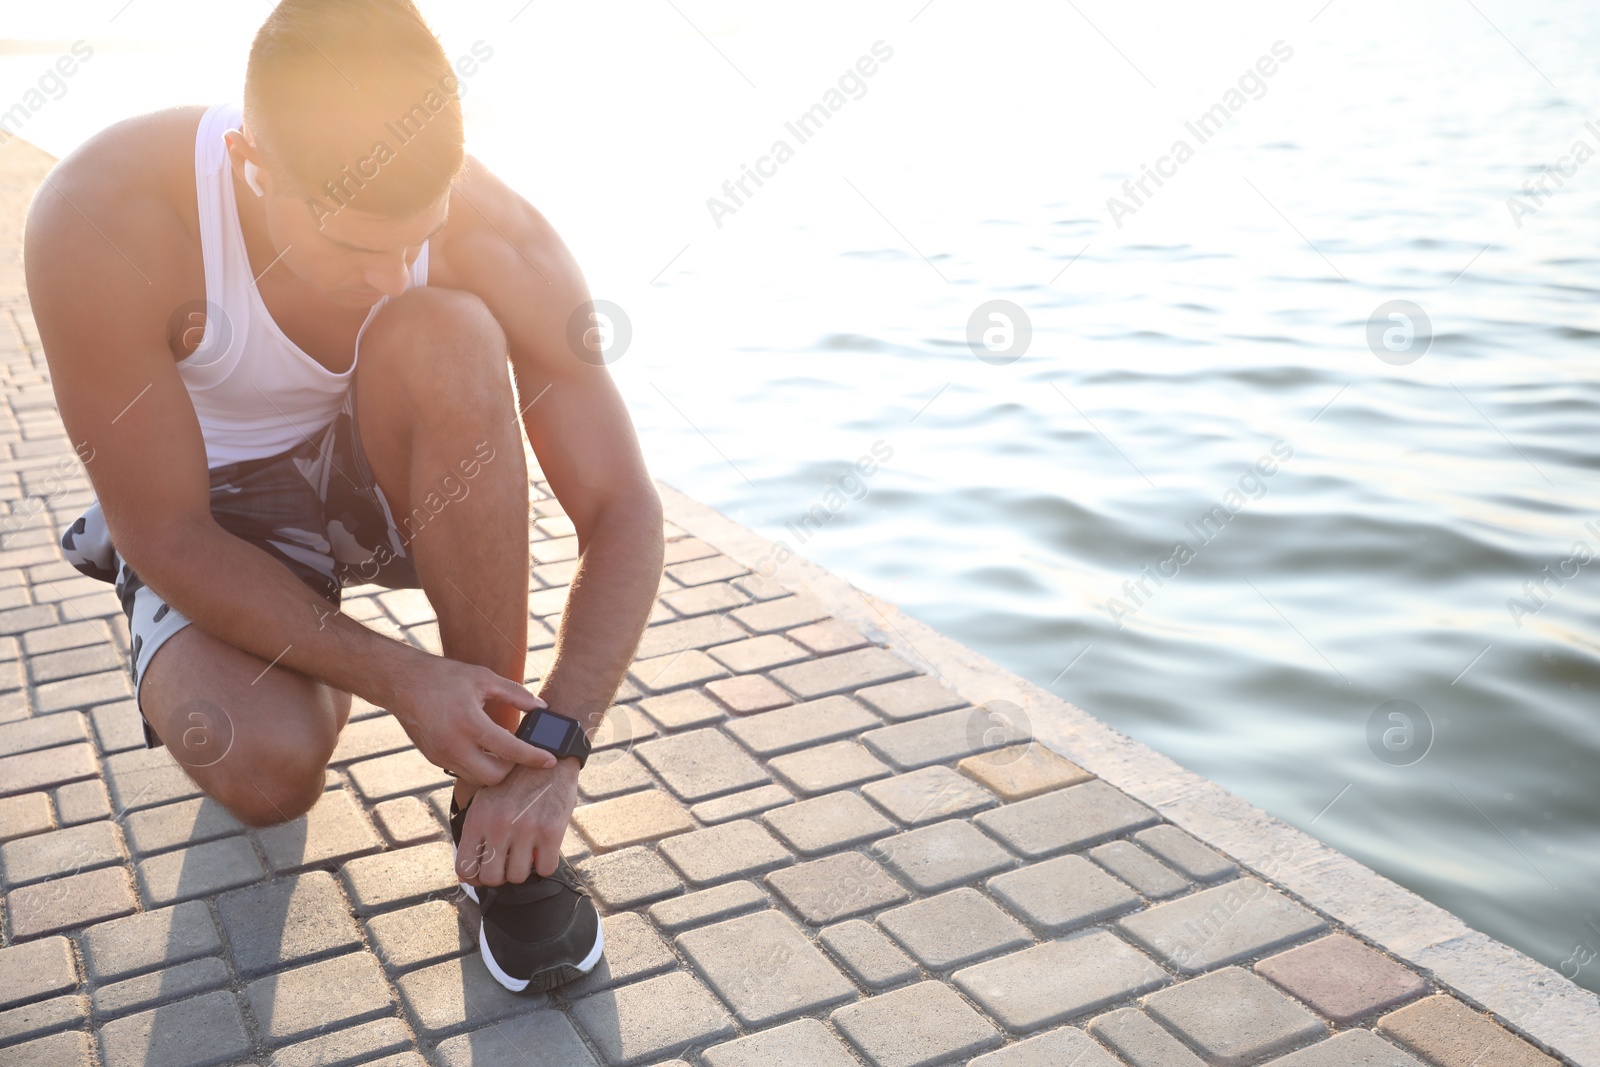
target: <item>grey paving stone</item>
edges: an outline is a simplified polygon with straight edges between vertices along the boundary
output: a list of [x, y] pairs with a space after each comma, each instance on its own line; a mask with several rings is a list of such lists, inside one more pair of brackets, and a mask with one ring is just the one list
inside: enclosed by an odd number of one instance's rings
[[619, 755], [604, 759], [592, 755], [580, 774], [578, 785], [580, 796], [586, 801], [595, 801], [650, 788], [655, 785], [654, 779], [631, 752], [624, 752]]
[[412, 746], [411, 739], [397, 719], [390, 715], [380, 715], [347, 724], [340, 734], [338, 743], [329, 761], [333, 765], [340, 765], [404, 750]]
[[694, 649], [703, 649], [710, 646], [739, 641], [749, 636], [745, 630], [724, 615], [705, 615], [695, 618], [649, 626], [642, 637], [635, 656], [643, 661]]
[[38, 684], [120, 669], [125, 665], [119, 652], [109, 641], [30, 657], [28, 661], [28, 669], [31, 681]]
[[972, 1061], [969, 1067], [1075, 1067], [1122, 1067], [1121, 1063], [1077, 1028], [1063, 1027], [982, 1056]]
[[1153, 856], [1130, 841], [1114, 841], [1092, 848], [1088, 854], [1096, 862], [1149, 899], [1160, 900], [1179, 894], [1190, 888], [1190, 883]]
[[1141, 954], [1102, 928], [1063, 940], [1049, 942], [957, 971], [952, 980], [1012, 1033], [1021, 1034], [1070, 1021], [1119, 1001], [1160, 987], [1169, 981], [1167, 974]]
[[861, 784], [891, 774], [891, 769], [854, 741], [840, 741], [809, 748], [773, 758], [768, 765], [769, 770], [792, 789], [803, 795], [814, 795]]
[[1062, 851], [1076, 851], [1110, 837], [1159, 821], [1155, 812], [1103, 782], [1096, 780], [1010, 804], [979, 814], [974, 821], [986, 831], [996, 836], [1011, 849], [1029, 859], [1039, 859]]
[[672, 864], [689, 884], [702, 887], [735, 878], [747, 877], [791, 862], [794, 857], [764, 828], [748, 819], [725, 823], [666, 839], [658, 846], [662, 856]]
[[807, 659], [813, 653], [778, 634], [768, 634], [718, 645], [709, 649], [707, 653], [737, 674], [752, 674]]
[[684, 885], [663, 860], [643, 847], [635, 846], [584, 860], [575, 865], [575, 869], [598, 901], [611, 910], [631, 909], [680, 893]]
[[141, 894], [151, 907], [156, 907], [210, 895], [261, 880], [265, 874], [255, 853], [244, 837], [234, 837], [141, 859], [137, 865]]
[[393, 1000], [376, 959], [367, 952], [353, 952], [346, 955], [273, 974], [248, 984], [245, 994], [260, 1029], [261, 1039], [270, 1046], [282, 1045], [314, 1033], [367, 1020], [393, 1011]]
[[358, 805], [348, 792], [342, 789], [333, 789], [324, 793], [309, 812], [295, 820], [258, 831], [257, 837], [270, 865], [276, 873], [285, 873], [338, 862], [381, 850], [382, 843]]
[[1328, 1034], [1328, 1030], [1320, 1020], [1257, 976], [1241, 968], [1229, 966], [1151, 995], [1145, 1001], [1145, 1008], [1153, 1018], [1180, 1035], [1208, 1061], [1228, 1067], [1249, 1064]]
[[99, 772], [92, 746], [84, 742], [30, 753], [0, 758], [0, 797], [37, 791], [96, 776]]
[[1194, 974], [1243, 959], [1289, 943], [1326, 928], [1326, 923], [1312, 912], [1257, 879], [1246, 877], [1175, 899], [1117, 921], [1120, 928], [1143, 947], [1183, 974]]
[[425, 803], [414, 797], [403, 797], [378, 804], [373, 810], [374, 821], [387, 841], [394, 847], [404, 847], [439, 838], [444, 832], [439, 822], [433, 817]]
[[98, 1033], [105, 1067], [215, 1067], [232, 1063], [249, 1054], [253, 1046], [245, 1030], [238, 1000], [232, 992], [218, 991], [110, 1021]]
[[80, 1030], [58, 1033], [11, 1047], [7, 1051], [7, 1067], [91, 1067], [91, 1056], [88, 1035]]
[[776, 1064], [804, 1065], [808, 1067], [858, 1067], [858, 1061], [835, 1036], [817, 1019], [802, 1019], [708, 1049], [702, 1056], [706, 1067], [771, 1067]]
[[831, 1017], [835, 1025], [875, 1067], [931, 1067], [996, 1046], [1002, 1042], [1002, 1034], [947, 986], [935, 981], [926, 981], [837, 1009]]
[[930, 676], [921, 675], [904, 680], [868, 687], [857, 692], [856, 697], [883, 716], [894, 721], [900, 721], [936, 712], [956, 709], [967, 705], [968, 701]]
[[1137, 909], [1143, 903], [1137, 895], [1082, 856], [1069, 855], [1034, 864], [990, 878], [987, 884], [989, 891], [1013, 912], [1051, 935], [1056, 935]]
[[920, 974], [917, 965], [897, 946], [872, 924], [860, 919], [852, 919], [821, 930], [818, 939], [828, 950], [861, 984], [874, 991], [905, 982]]
[[603, 919], [604, 953], [601, 960], [589, 974], [563, 987], [563, 996], [570, 1000], [661, 972], [677, 965], [677, 959], [647, 921], [632, 912], [608, 916]]
[[69, 875], [121, 862], [123, 857], [120, 834], [116, 826], [108, 821], [99, 821], [21, 838], [0, 846], [0, 869], [8, 886], [23, 885], [48, 878]]
[[763, 1027], [854, 998], [856, 990], [789, 919], [768, 909], [679, 934], [676, 940], [679, 948], [744, 1027]]
[[858, 795], [848, 792], [836, 792], [775, 809], [762, 816], [762, 820], [787, 844], [802, 855], [813, 856], [873, 840], [894, 832], [895, 827]]
[[114, 866], [24, 886], [11, 891], [9, 899], [10, 926], [13, 939], [20, 940], [82, 927], [132, 913], [136, 908], [131, 876], [125, 867]]
[[875, 843], [871, 850], [901, 879], [924, 893], [939, 892], [1016, 866], [1014, 858], [964, 820], [952, 819], [899, 834]]
[[411, 1035], [397, 1018], [383, 1018], [282, 1048], [272, 1055], [269, 1067], [353, 1067], [357, 1064], [373, 1067], [370, 1057], [398, 1052], [412, 1045]]
[[564, 1013], [542, 1008], [510, 1019], [496, 1025], [448, 1039], [439, 1045], [436, 1054], [440, 1067], [597, 1067], [595, 1060]]
[[105, 761], [105, 775], [115, 810], [124, 813], [199, 796], [202, 791], [174, 759], [166, 747], [154, 749], [141, 749], [109, 755]]
[[724, 884], [662, 901], [651, 906], [648, 911], [651, 919], [666, 932], [675, 932], [766, 907], [771, 902], [766, 894], [752, 882], [741, 881]]
[[707, 696], [696, 690], [682, 690], [662, 696], [641, 700], [638, 706], [643, 713], [665, 730], [681, 730], [710, 724], [726, 718], [726, 712]]
[[11, 722], [0, 724], [0, 756], [10, 756], [88, 740], [88, 735], [85, 717], [78, 711], [39, 715]]
[[40, 656], [65, 649], [108, 643], [110, 636], [105, 624], [97, 621], [73, 621], [64, 624], [31, 630], [21, 635], [22, 648], [29, 656]]
[[463, 921], [460, 909], [454, 903], [444, 900], [431, 900], [414, 906], [373, 916], [366, 921], [374, 952], [391, 975], [467, 953], [476, 944], [475, 937]]
[[0, 1012], [0, 1048], [58, 1031], [81, 1025], [87, 1015], [87, 998], [82, 996], [62, 996], [36, 1001]]
[[1304, 1049], [1270, 1061], [1267, 1067], [1424, 1067], [1421, 1062], [1367, 1030], [1352, 1030], [1338, 1034], [1326, 1041], [1322, 1041]]
[[78, 985], [78, 968], [67, 938], [57, 936], [24, 943], [0, 949], [0, 1010], [5, 1010], [70, 991]]
[[131, 700], [101, 705], [94, 708], [89, 713], [97, 746], [102, 753], [108, 754], [136, 749], [143, 749], [145, 743], [141, 716]]
[[861, 790], [868, 798], [902, 824], [919, 826], [953, 816], [967, 816], [994, 806], [997, 802], [996, 797], [948, 767], [932, 766], [867, 784]]
[[1239, 869], [1233, 862], [1175, 826], [1164, 824], [1141, 831], [1134, 835], [1134, 840], [1190, 879], [1202, 883], [1212, 882], [1235, 875]]
[[645, 742], [635, 748], [635, 753], [673, 792], [686, 801], [694, 802], [767, 783], [770, 777], [754, 760], [716, 728], [700, 728]]
[[92, 996], [92, 1005], [95, 1016], [107, 1018], [155, 1007], [161, 1004], [222, 988], [230, 981], [229, 970], [220, 958], [207, 957], [96, 988]]
[[816, 658], [773, 670], [768, 676], [802, 699], [812, 699], [833, 694], [853, 691], [860, 688], [909, 676], [916, 673], [911, 665], [886, 649], [871, 647], [836, 655]]
[[243, 833], [246, 828], [217, 801], [208, 796], [133, 812], [123, 819], [124, 830], [134, 855], [145, 856], [183, 846], [189, 846]]
[[694, 829], [694, 823], [680, 803], [662, 789], [650, 789], [619, 796], [578, 807], [572, 814], [572, 824], [597, 853], [638, 844]]
[[772, 784], [694, 804], [690, 810], [695, 818], [708, 826], [738, 818], [744, 818], [793, 802], [794, 798], [783, 786]]
[[54, 823], [49, 796], [43, 792], [31, 792], [0, 800], [0, 843], [53, 829]]
[[325, 871], [313, 871], [294, 877], [248, 887], [221, 895], [216, 904], [235, 964], [243, 977], [250, 978], [285, 967], [327, 957], [362, 944], [344, 898], [332, 876]]
[[127, 671], [119, 665], [116, 669], [60, 681], [46, 683], [36, 687], [34, 693], [35, 709], [42, 714], [86, 707], [126, 698], [131, 695], [131, 682]]
[[1105, 1014], [1094, 1019], [1087, 1027], [1090, 1033], [1134, 1067], [1205, 1067], [1204, 1062], [1169, 1032], [1139, 1009], [1129, 1007]]
[[452, 784], [453, 780], [441, 770], [427, 761], [418, 750], [413, 749], [349, 764], [348, 771], [357, 790], [369, 801], [380, 800], [411, 793], [418, 793]]
[[792, 696], [771, 680], [762, 675], [741, 675], [712, 681], [705, 686], [707, 692], [730, 711], [740, 716], [776, 709], [794, 703]]
[[878, 916], [877, 923], [925, 967], [932, 971], [944, 971], [1031, 944], [1034, 940], [1029, 931], [972, 888], [961, 888], [891, 909]]
[[97, 983], [104, 984], [166, 966], [221, 952], [222, 944], [207, 905], [201, 901], [192, 901], [170, 907], [138, 914], [93, 926], [84, 932], [81, 943], [86, 973]]
[[95, 820], [109, 818], [111, 814], [107, 792], [102, 782], [92, 779], [59, 787], [55, 793], [55, 802], [59, 820], [63, 826], [81, 824]]
[[480, 958], [465, 955], [401, 975], [395, 982], [420, 1035], [434, 1039], [468, 1029], [492, 1025], [512, 1016], [547, 1006], [549, 997], [544, 994], [529, 996], [510, 992], [493, 979]]
[[733, 1022], [713, 996], [687, 973], [679, 971], [595, 994], [576, 1002], [569, 1012], [574, 1022], [600, 1050], [607, 1063], [615, 1067], [653, 1063], [689, 1047], [734, 1036]]
[[732, 720], [726, 726], [727, 731], [758, 756], [768, 757], [842, 738], [882, 725], [880, 719], [846, 696], [832, 696]]
[[807, 597], [786, 597], [779, 599], [767, 599], [762, 602], [734, 610], [731, 614], [734, 619], [751, 631], [758, 633], [767, 633], [790, 629], [826, 618], [829, 614], [817, 602]]
[[689, 686], [699, 685], [711, 680], [728, 676], [727, 670], [700, 650], [690, 650], [654, 658], [635, 661], [629, 669], [630, 676], [644, 692], [654, 695]]
[[856, 852], [848, 852], [803, 863], [767, 875], [767, 884], [810, 925], [821, 925], [867, 913], [908, 899], [907, 891], [870, 859]]
[[366, 915], [418, 901], [430, 895], [455, 891], [459, 884], [454, 865], [454, 847], [450, 842], [438, 841], [352, 860], [342, 866], [341, 872], [357, 914]]
[[901, 770], [909, 770], [937, 763], [953, 761], [973, 754], [994, 749], [1018, 738], [1015, 730], [995, 731], [987, 714], [983, 708], [969, 708], [936, 714], [883, 727], [863, 734], [861, 740], [875, 753]]

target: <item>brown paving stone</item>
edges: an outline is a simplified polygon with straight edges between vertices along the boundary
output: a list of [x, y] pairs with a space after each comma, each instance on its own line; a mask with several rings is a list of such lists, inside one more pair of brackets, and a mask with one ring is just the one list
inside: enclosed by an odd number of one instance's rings
[[717, 583], [691, 587], [664, 594], [660, 600], [680, 616], [690, 617], [717, 612], [727, 612], [752, 602], [749, 596], [729, 583]]
[[847, 696], [833, 696], [738, 719], [727, 724], [726, 730], [755, 754], [764, 758], [840, 739], [880, 725], [882, 721]]
[[636, 755], [679, 797], [688, 802], [695, 802], [767, 783], [770, 779], [766, 771], [720, 731], [713, 728], [700, 728], [645, 742], [635, 749]]
[[258, 831], [257, 838], [274, 871], [282, 873], [339, 862], [357, 856], [379, 851], [383, 845], [358, 805], [345, 789], [326, 791], [309, 812], [293, 821]]
[[856, 998], [856, 990], [791, 921], [774, 910], [764, 910], [692, 930], [677, 936], [677, 946], [744, 1027], [763, 1027]]
[[[714, 702], [696, 690], [681, 690], [662, 696], [649, 698], [639, 702], [639, 709], [663, 729], [675, 731], [708, 725], [726, 717], [726, 713]], [[725, 679], [721, 681], [709, 683], [706, 689], [739, 681], [739, 679]]]
[[920, 973], [917, 965], [876, 927], [864, 920], [853, 919], [824, 928], [819, 932], [818, 939], [839, 962], [863, 985], [875, 992], [908, 981]]
[[794, 752], [771, 759], [767, 766], [780, 780], [802, 795], [813, 795], [849, 787], [889, 775], [892, 770], [860, 745], [852, 741], [839, 741]]
[[1089, 1023], [1087, 1029], [1096, 1038], [1134, 1067], [1205, 1067], [1204, 1062], [1163, 1027], [1138, 1008], [1129, 1007], [1098, 1016]]
[[879, 841], [872, 849], [901, 879], [922, 892], [936, 892], [1011, 868], [1017, 862], [1007, 852], [964, 820], [950, 819]]
[[81, 712], [71, 711], [36, 716], [0, 725], [0, 756], [10, 756], [87, 740], [88, 736], [85, 717]]
[[727, 670], [700, 650], [691, 650], [655, 658], [635, 661], [630, 668], [630, 676], [645, 693], [656, 694], [705, 683], [728, 675]]
[[741, 675], [734, 677], [716, 680], [706, 683], [706, 690], [732, 712], [741, 715], [757, 713], [787, 706], [793, 702], [793, 698], [785, 691], [766, 677], [759, 675]]
[[1151, 1016], [1179, 1035], [1209, 1061], [1226, 1067], [1241, 1067], [1326, 1036], [1329, 1031], [1320, 1020], [1256, 975], [1239, 967], [1224, 968], [1150, 995], [1143, 1004]]
[[654, 779], [631, 751], [617, 749], [591, 755], [578, 779], [579, 794], [586, 801], [597, 801], [652, 787], [656, 784]]
[[673, 580], [684, 586], [691, 586], [727, 580], [747, 573], [747, 568], [726, 556], [714, 556], [708, 558], [667, 566], [666, 572]]
[[894, 832], [895, 827], [858, 795], [848, 792], [837, 792], [775, 809], [763, 815], [762, 820], [792, 848], [803, 855], [812, 856], [860, 844]]
[[793, 857], [765, 828], [750, 820], [739, 820], [710, 827], [667, 839], [658, 846], [662, 856], [674, 866], [689, 884], [701, 887], [734, 878], [750, 876], [791, 862]]
[[717, 614], [650, 626], [643, 635], [635, 655], [638, 660], [650, 660], [691, 649], [702, 649], [731, 642], [738, 642], [749, 636], [747, 632], [726, 616]]
[[[748, 629], [757, 633], [778, 632], [827, 618], [828, 614], [817, 602], [807, 597], [789, 596], [778, 599], [764, 599], [759, 603], [737, 609], [731, 613], [732, 617]], [[740, 581], [741, 586], [749, 590], [749, 584]]]
[[1143, 903], [1138, 896], [1085, 858], [1076, 855], [1059, 857], [1004, 873], [988, 880], [987, 889], [1013, 912], [1052, 936], [1132, 911]]
[[78, 968], [68, 939], [57, 936], [0, 949], [0, 1010], [5, 1010], [70, 991], [78, 985]]
[[604, 950], [602, 958], [586, 976], [563, 987], [562, 995], [569, 1000], [662, 972], [678, 965], [678, 960], [650, 924], [636, 913], [626, 912], [609, 916], [602, 920]]
[[92, 779], [59, 787], [55, 792], [55, 802], [59, 820], [64, 825], [75, 825], [93, 820], [110, 818], [111, 814], [109, 799], [103, 782]]
[[664, 791], [652, 789], [580, 806], [572, 814], [573, 823], [589, 844], [598, 852], [608, 851], [694, 830], [694, 824], [681, 804]]
[[1043, 793], [1090, 780], [1093, 775], [1038, 742], [1030, 742], [962, 760], [958, 765], [959, 769], [1008, 801], [1023, 800]]
[[811, 655], [807, 650], [778, 634], [767, 634], [719, 645], [709, 649], [707, 653], [736, 674], [751, 674], [802, 661]]
[[901, 823], [915, 827], [953, 816], [967, 816], [994, 806], [997, 798], [967, 778], [944, 766], [931, 766], [862, 786], [863, 794]]
[[766, 883], [809, 925], [822, 925], [864, 914], [906, 900], [910, 894], [868, 857], [856, 852], [848, 852], [802, 863], [766, 875]]
[[908, 676], [915, 673], [915, 669], [906, 661], [886, 649], [871, 647], [827, 657], [816, 658], [770, 671], [772, 679], [802, 699], [814, 699]]
[[55, 827], [48, 793], [37, 791], [0, 799], [0, 843], [50, 830]]
[[132, 913], [136, 908], [131, 875], [126, 867], [114, 866], [22, 887], [10, 892], [7, 910], [12, 938], [19, 941], [81, 927]]
[[37, 752], [0, 758], [0, 797], [31, 792], [93, 777], [99, 773], [92, 746], [87, 743], [77, 743]]
[[1475, 1064], [1497, 1067], [1557, 1067], [1557, 1061], [1451, 996], [1437, 994], [1381, 1017], [1377, 1026], [1379, 1032], [1430, 1063], [1445, 1067], [1470, 1067]]
[[870, 641], [853, 627], [836, 619], [830, 619], [794, 629], [787, 632], [786, 636], [803, 647], [812, 654], [825, 655], [854, 650], [869, 645]]
[[1097, 929], [1063, 940], [1051, 941], [957, 971], [951, 980], [1014, 1034], [1028, 1033], [1090, 1014], [1118, 1001], [1156, 989], [1169, 981], [1168, 975], [1147, 958], [1104, 929]]
[[981, 827], [1001, 840], [1011, 849], [1030, 859], [1037, 859], [1065, 851], [1074, 851], [1155, 822], [1159, 819], [1154, 811], [1101, 781], [1091, 781], [980, 813], [973, 820]]
[[1308, 1004], [1321, 1015], [1341, 1025], [1349, 1025], [1369, 1014], [1394, 1008], [1428, 991], [1427, 983], [1416, 973], [1347, 935], [1335, 934], [1258, 962], [1254, 970]]
[[1002, 1034], [947, 986], [935, 981], [926, 981], [837, 1009], [831, 1016], [833, 1022], [875, 1067], [931, 1067], [993, 1047], [1003, 1042]]
[[100, 1030], [98, 1036], [105, 1067], [205, 1067], [234, 1063], [251, 1050], [252, 1044], [246, 1032], [237, 996], [228, 991], [216, 991], [108, 1022]]
[[794, 801], [794, 797], [783, 786], [771, 784], [701, 802], [692, 806], [691, 812], [696, 819], [708, 826], [761, 813]]
[[861, 740], [878, 755], [902, 770], [909, 770], [935, 763], [949, 762], [1000, 747], [1028, 729], [1025, 723], [1011, 723], [1004, 729], [995, 729], [988, 709], [970, 708], [935, 714], [879, 728], [863, 735]]
[[[969, 1067], [1059, 1067], [1064, 1064], [1073, 1067], [1122, 1067], [1121, 1063], [1082, 1031], [1072, 1027], [1063, 1027], [1019, 1042], [970, 1061]], [[1140, 1064], [1136, 1067], [1159, 1067], [1151, 1064]]]
[[659, 902], [649, 908], [649, 916], [662, 929], [669, 932], [677, 932], [691, 927], [725, 919], [769, 906], [770, 901], [766, 894], [752, 882], [740, 881], [720, 885]]

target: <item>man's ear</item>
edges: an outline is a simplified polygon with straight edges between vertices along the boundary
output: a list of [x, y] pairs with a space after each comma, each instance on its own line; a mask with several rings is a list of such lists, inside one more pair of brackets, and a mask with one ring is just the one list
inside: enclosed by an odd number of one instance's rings
[[232, 166], [248, 187], [259, 197], [264, 197], [266, 193], [261, 182], [261, 168], [260, 153], [241, 130], [229, 130], [224, 132], [223, 136]]

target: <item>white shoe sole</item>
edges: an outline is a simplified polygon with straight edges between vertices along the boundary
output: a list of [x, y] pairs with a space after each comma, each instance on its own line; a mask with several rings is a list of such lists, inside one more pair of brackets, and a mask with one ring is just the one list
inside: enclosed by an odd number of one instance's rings
[[[487, 969], [499, 984], [513, 992], [522, 992], [529, 986], [531, 979], [517, 979], [507, 974], [496, 962], [488, 946], [484, 927], [481, 922], [478, 940], [482, 959]], [[574, 966], [580, 973], [587, 974], [597, 965], [603, 953], [604, 941], [603, 926], [597, 924], [597, 934], [595, 943], [584, 959]], [[479, 902], [475, 887], [462, 883], [461, 888], [475, 902]]]

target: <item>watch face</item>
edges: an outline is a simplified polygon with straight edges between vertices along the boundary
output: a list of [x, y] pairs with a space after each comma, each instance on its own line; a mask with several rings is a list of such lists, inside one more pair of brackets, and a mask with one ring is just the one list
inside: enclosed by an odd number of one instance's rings
[[553, 750], [560, 748], [567, 735], [569, 723], [560, 717], [541, 713], [533, 724], [529, 740], [535, 745]]

